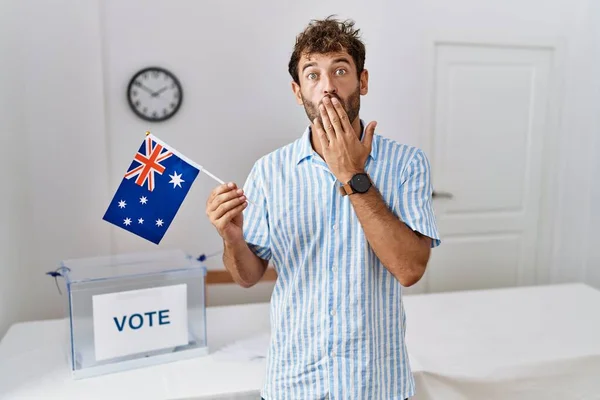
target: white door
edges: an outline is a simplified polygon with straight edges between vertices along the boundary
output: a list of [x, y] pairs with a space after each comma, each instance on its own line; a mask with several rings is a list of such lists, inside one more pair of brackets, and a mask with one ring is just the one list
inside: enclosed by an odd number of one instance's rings
[[535, 283], [536, 246], [544, 169], [543, 160], [544, 143], [549, 133], [548, 110], [553, 48], [458, 44], [437, 44], [435, 50], [429, 158], [432, 166], [432, 179], [435, 193], [434, 204], [443, 244], [433, 252], [428, 270], [419, 287], [412, 290], [431, 292], [502, 287]]

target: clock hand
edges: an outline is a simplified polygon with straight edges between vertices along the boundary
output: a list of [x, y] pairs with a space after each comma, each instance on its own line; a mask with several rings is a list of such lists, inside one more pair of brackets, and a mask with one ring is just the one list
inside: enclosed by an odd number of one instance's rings
[[137, 86], [149, 93], [151, 94], [149, 95], [153, 95], [153, 91], [149, 88], [142, 84], [143, 83], [136, 82]]
[[169, 87], [166, 86], [162, 88], [156, 92], [155, 92], [150, 95], [153, 97], [157, 97]]

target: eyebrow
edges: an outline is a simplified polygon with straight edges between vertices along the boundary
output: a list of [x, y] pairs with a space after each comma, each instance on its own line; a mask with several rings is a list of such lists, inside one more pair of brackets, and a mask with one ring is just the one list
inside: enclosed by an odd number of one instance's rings
[[349, 65], [350, 65], [350, 61], [345, 57], [339, 57], [341, 58], [336, 58], [333, 63], [341, 63], [339, 62], [345, 63]]
[[302, 71], [306, 70], [308, 68], [316, 65], [316, 62], [310, 62], [306, 64], [305, 64], [302, 69]]
[[[340, 63], [345, 63], [349, 65], [351, 65], [350, 64], [349, 60], [345, 57], [341, 57], [333, 60], [333, 64]], [[310, 67], [317, 65], [317, 63], [315, 62], [309, 62], [303, 66], [302, 71], [303, 71]]]

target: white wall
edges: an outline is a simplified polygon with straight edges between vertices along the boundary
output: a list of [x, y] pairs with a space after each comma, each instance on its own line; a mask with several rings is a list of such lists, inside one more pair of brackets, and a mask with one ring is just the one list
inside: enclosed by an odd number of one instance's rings
[[587, 251], [584, 252], [585, 268], [585, 280], [591, 284], [600, 288], [600, 246], [598, 242], [600, 222], [600, 121], [600, 80], [598, 77], [598, 71], [600, 71], [600, 2], [596, 1], [590, 1], [590, 5], [589, 18], [592, 29], [590, 35], [593, 39], [590, 48], [592, 56], [590, 64], [590, 69], [594, 75], [595, 79], [590, 79], [590, 90], [592, 93], [591, 104], [589, 105], [590, 111], [594, 117], [590, 124], [591, 134], [593, 138], [591, 149], [593, 162], [590, 172], [590, 209], [588, 221], [588, 226], [586, 238]]
[[44, 272], [56, 269], [59, 261], [66, 258], [100, 254], [110, 251], [108, 226], [98, 223], [98, 215], [104, 210], [108, 189], [102, 64], [100, 48], [99, 11], [97, 2], [61, 1], [25, 1], [2, 1], [2, 25], [3, 61], [2, 82], [9, 90], [2, 90], [2, 110], [7, 118], [2, 119], [3, 150], [9, 155], [2, 159], [3, 194], [0, 205], [3, 213], [3, 230], [8, 229], [8, 240], [2, 240], [2, 246], [1, 271], [0, 335], [14, 321], [62, 316], [63, 303], [52, 280]]
[[0, 211], [0, 335], [2, 335], [9, 322], [18, 318], [18, 307], [10, 307], [9, 303], [19, 298], [16, 283], [20, 278], [19, 257], [20, 236], [23, 228], [19, 223], [23, 208], [19, 206], [22, 192], [18, 173], [23, 173], [24, 164], [19, 162], [16, 150], [22, 148], [22, 141], [19, 135], [22, 131], [20, 79], [18, 79], [19, 61], [15, 58], [3, 57], [7, 55], [14, 55], [17, 51], [17, 42], [8, 39], [16, 36], [17, 24], [9, 16], [7, 4], [0, 2], [0, 53], [3, 67], [0, 76], [0, 178], [1, 186]]
[[[599, 65], [591, 60], [598, 51], [598, 7], [593, 0], [543, 0], [487, 2], [476, 0], [378, 1], [284, 2], [273, 0], [240, 1], [74, 0], [53, 1], [7, 0], [0, 2], [0, 21], [3, 67], [0, 82], [9, 89], [2, 91], [2, 137], [8, 144], [9, 158], [2, 158], [3, 191], [11, 193], [0, 197], [2, 228], [0, 264], [0, 337], [13, 321], [62, 316], [62, 304], [52, 280], [43, 275], [62, 259], [114, 252], [149, 249], [156, 247], [102, 221], [101, 217], [146, 129], [153, 132], [222, 178], [242, 183], [255, 158], [298, 137], [307, 123], [303, 109], [294, 103], [286, 68], [294, 37], [310, 19], [334, 13], [356, 19], [367, 45], [367, 66], [371, 73], [371, 92], [363, 100], [362, 118], [379, 120], [379, 129], [384, 135], [418, 146], [426, 146], [423, 111], [426, 75], [424, 38], [431, 32], [521, 36], [563, 39], [566, 45], [563, 107], [561, 117], [561, 175], [556, 192], [561, 204], [551, 281], [590, 279], [600, 286], [600, 257], [592, 239], [587, 239], [600, 217], [588, 195], [593, 192], [598, 200], [600, 188], [595, 177], [599, 171], [600, 141], [590, 146], [599, 126], [597, 116], [598, 93], [592, 89]], [[155, 63], [172, 70], [184, 84], [184, 104], [175, 119], [155, 126], [142, 122], [129, 111], [125, 97], [125, 85], [136, 70]], [[219, 250], [221, 242], [204, 215], [205, 198], [215, 183], [201, 175], [160, 247], [180, 247], [192, 254]], [[267, 300], [271, 285], [263, 285], [246, 292], [234, 287], [211, 289], [211, 303]]]
[[[587, 259], [586, 249], [589, 243], [593, 243], [593, 235], [588, 234], [589, 221], [600, 217], [600, 211], [592, 204], [590, 192], [596, 189], [600, 182], [592, 173], [592, 165], [594, 158], [600, 157], [600, 153], [592, 146], [598, 134], [598, 106], [600, 98], [598, 94], [598, 69], [594, 62], [599, 53], [597, 33], [598, 12], [596, 1], [590, 0], [571, 4], [571, 18], [565, 18], [565, 24], [571, 38], [567, 45], [567, 56], [565, 62], [567, 74], [564, 81], [561, 150], [564, 155], [559, 161], [562, 171], [558, 178], [559, 186], [556, 193], [559, 198], [558, 208], [559, 210], [556, 233], [556, 243], [552, 271], [551, 282], [565, 282], [585, 280]], [[600, 281], [593, 282], [588, 281], [600, 287]]]

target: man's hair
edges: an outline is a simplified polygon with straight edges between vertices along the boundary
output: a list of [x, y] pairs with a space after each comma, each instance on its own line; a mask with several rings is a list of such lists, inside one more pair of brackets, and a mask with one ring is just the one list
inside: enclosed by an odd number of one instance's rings
[[366, 52], [365, 45], [359, 38], [360, 29], [354, 29], [354, 21], [350, 20], [340, 21], [333, 18], [335, 16], [330, 16], [322, 20], [312, 20], [305, 29], [296, 38], [295, 46], [288, 65], [288, 70], [294, 81], [299, 85], [298, 67], [300, 59], [304, 54], [308, 55], [313, 54], [325, 54], [336, 52], [346, 51], [353, 59], [357, 69], [357, 74], [359, 79], [364, 67]]

